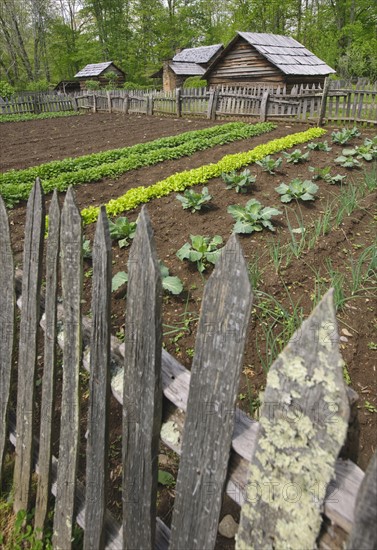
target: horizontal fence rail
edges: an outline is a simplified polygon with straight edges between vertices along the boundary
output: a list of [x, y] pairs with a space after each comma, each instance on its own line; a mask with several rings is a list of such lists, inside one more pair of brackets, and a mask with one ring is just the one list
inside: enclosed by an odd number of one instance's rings
[[[16, 414], [8, 409], [14, 335], [14, 285], [3, 285], [2, 327], [0, 339], [1, 416], [0, 449], [3, 454], [7, 436], [23, 454], [24, 463], [14, 469], [15, 509], [35, 507], [30, 498], [31, 473], [36, 469], [39, 476], [35, 516], [42, 530], [48, 510], [45, 487], [55, 495], [53, 547], [70, 549], [74, 519], [85, 529], [84, 548], [168, 548], [169, 540], [172, 548], [214, 548], [223, 489], [241, 506], [241, 520], [237, 548], [264, 547], [264, 536], [288, 548], [297, 548], [297, 539], [302, 532], [313, 548], [322, 523], [322, 512], [359, 542], [370, 540], [374, 525], [363, 521], [359, 497], [357, 532], [353, 530], [356, 496], [363, 478], [361, 470], [351, 462], [336, 458], [346, 438], [349, 405], [342, 373], [332, 292], [330, 290], [269, 370], [260, 425], [234, 406], [252, 298], [246, 265], [236, 237], [232, 236], [207, 284], [203, 298], [191, 374], [161, 347], [161, 282], [152, 229], [144, 206], [130, 253], [126, 321], [126, 339], [123, 345], [110, 334], [110, 308], [111, 244], [106, 213], [101, 209], [96, 231], [93, 266], [92, 320], [81, 316], [82, 284], [82, 239], [80, 217], [71, 188], [67, 193], [61, 216], [55, 196], [50, 206], [46, 269], [46, 292], [39, 291], [41, 275], [41, 239], [44, 233], [44, 198], [37, 180], [28, 203], [29, 237], [25, 243], [23, 274], [17, 271], [15, 278], [24, 336], [20, 341], [19, 381], [25, 370], [26, 344], [31, 364], [35, 365], [35, 345], [38, 322], [47, 333], [42, 388], [42, 414], [50, 418], [56, 406], [60, 412], [59, 457], [51, 455], [51, 421], [42, 418], [40, 435], [29, 428], [35, 428], [34, 366], [19, 388]], [[122, 499], [124, 521], [120, 525], [106, 509], [109, 390], [123, 407]], [[156, 515], [159, 439], [181, 456], [171, 532]], [[80, 420], [79, 369], [90, 370], [89, 397], [90, 414], [87, 422], [86, 473], [77, 471]], [[270, 503], [264, 498], [256, 498], [252, 488], [261, 487], [266, 475], [280, 490], [290, 483], [301, 491], [299, 499], [285, 501], [284, 496]], [[0, 242], [0, 259], [11, 257], [9, 227], [6, 211], [0, 197], [0, 226], [4, 234]], [[56, 401], [56, 358], [54, 349], [58, 344], [63, 350], [63, 388]], [[0, 281], [13, 278], [13, 262], [0, 263]], [[57, 300], [56, 273], [59, 250], [63, 300]], [[284, 531], [280, 517], [291, 527]], [[183, 410], [186, 414], [186, 426], [183, 434]], [[39, 302], [44, 316], [38, 318]]]

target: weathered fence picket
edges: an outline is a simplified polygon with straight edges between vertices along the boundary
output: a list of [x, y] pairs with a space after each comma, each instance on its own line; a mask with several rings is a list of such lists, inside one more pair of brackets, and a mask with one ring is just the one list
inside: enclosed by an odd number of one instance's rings
[[55, 502], [53, 544], [56, 549], [67, 550], [71, 547], [74, 512], [74, 501], [77, 467], [79, 436], [79, 373], [81, 362], [81, 348], [82, 344], [81, 329], [82, 261], [82, 226], [80, 213], [75, 203], [73, 191], [70, 187], [66, 195], [61, 218], [61, 254], [62, 276], [62, 291], [64, 310], [63, 386], [62, 391], [60, 433], [59, 456], [57, 479], [57, 493]]
[[[247, 272], [236, 237], [230, 239], [206, 287], [191, 374], [161, 347], [161, 288], [160, 273], [147, 212], [143, 209], [130, 255], [126, 323], [126, 343], [122, 345], [110, 336], [109, 305], [110, 298], [111, 258], [106, 216], [103, 208], [97, 225], [93, 259], [94, 287], [92, 306], [93, 322], [81, 317], [82, 239], [81, 220], [70, 188], [63, 208], [61, 228], [63, 302], [41, 320], [45, 329], [57, 319], [57, 341], [63, 348], [63, 381], [59, 460], [51, 458], [52, 493], [56, 494], [53, 543], [55, 548], [70, 549], [73, 518], [86, 529], [84, 547], [89, 548], [152, 548], [167, 550], [170, 538], [170, 547], [210, 548], [214, 546], [223, 488], [244, 508], [238, 544], [258, 547], [262, 529], [284, 545], [294, 538], [300, 521], [300, 536], [307, 532], [308, 520], [299, 515], [298, 503], [289, 503], [278, 511], [259, 500], [255, 505], [249, 493], [262, 474], [277, 483], [299, 484], [303, 478], [322, 482], [315, 506], [310, 509], [313, 541], [319, 528], [319, 506], [323, 502], [325, 515], [349, 532], [352, 526], [356, 493], [364, 474], [354, 464], [336, 458], [345, 436], [348, 405], [341, 370], [335, 314], [331, 294], [326, 296], [271, 369], [265, 393], [261, 435], [257, 440], [259, 424], [234, 407], [246, 328], [250, 310], [251, 295]], [[123, 407], [123, 524], [119, 526], [106, 509], [106, 426], [110, 373], [112, 391]], [[158, 446], [160, 438], [181, 455], [172, 533], [156, 515]], [[79, 415], [78, 376], [80, 364], [91, 371], [87, 458], [86, 491], [76, 478]], [[48, 254], [56, 264], [59, 245], [54, 254], [49, 250], [58, 239], [54, 221], [56, 204], [50, 210]], [[325, 490], [334, 474], [337, 493], [336, 501]], [[162, 391], [172, 405], [164, 411], [164, 425], [161, 431]], [[7, 426], [14, 443], [14, 416], [11, 412]], [[49, 299], [47, 289], [44, 306], [53, 308], [53, 289]], [[310, 485], [303, 492], [305, 502], [313, 496]], [[7, 272], [3, 261], [0, 265], [0, 280]], [[51, 346], [52, 330], [47, 328], [46, 340]], [[43, 384], [53, 393], [48, 374]], [[253, 521], [248, 518], [251, 505], [256, 510]], [[282, 523], [292, 526], [288, 534], [282, 529]], [[318, 436], [321, 440], [322, 457], [318, 455]], [[0, 209], [0, 226], [4, 225], [4, 213]], [[187, 409], [184, 434], [182, 414]], [[251, 461], [253, 477], [249, 479], [248, 468]], [[35, 337], [37, 330], [36, 324], [29, 331]], [[9, 250], [2, 240], [0, 250]], [[280, 403], [271, 411], [270, 402]], [[36, 465], [37, 443], [33, 454]], [[262, 514], [265, 528], [258, 521]], [[28, 273], [25, 263], [23, 281]], [[300, 443], [305, 447], [302, 459]], [[39, 450], [39, 460], [46, 453]], [[7, 292], [14, 293], [13, 285]]]
[[123, 538], [126, 549], [145, 548], [153, 549], [155, 538], [158, 465], [159, 441], [161, 428], [162, 406], [161, 355], [162, 345], [162, 287], [160, 271], [150, 220], [144, 206], [139, 217], [137, 231], [130, 252], [125, 335], [125, 354], [123, 396]]
[[56, 368], [57, 309], [58, 267], [60, 247], [60, 211], [56, 189], [51, 200], [49, 212], [49, 229], [46, 253], [46, 280], [45, 305], [44, 365], [42, 384], [41, 413], [39, 445], [39, 471], [34, 526], [38, 536], [42, 537], [47, 516], [51, 487], [52, 424], [54, 411]]
[[14, 270], [14, 266], [7, 213], [3, 199], [0, 196], [0, 266], [3, 266], [0, 270], [0, 485], [1, 487], [3, 463], [6, 442], [8, 405], [10, 388], [12, 365], [15, 313]]
[[346, 436], [348, 425], [349, 410], [342, 370], [343, 361], [339, 352], [337, 324], [333, 302], [333, 289], [327, 293], [311, 315], [294, 335], [269, 370], [263, 401], [257, 446], [251, 463], [246, 502], [242, 509], [240, 527], [237, 540], [237, 549], [244, 550], [249, 548], [251, 532], [256, 548], [273, 548], [274, 541], [283, 540], [286, 548], [314, 548], [322, 522], [322, 505], [326, 495], [326, 489], [333, 477], [336, 460]]
[[37, 341], [40, 312], [39, 310], [42, 269], [42, 259], [44, 239], [45, 215], [45, 209], [43, 191], [38, 177], [28, 200], [25, 229], [25, 239], [23, 259], [24, 273], [22, 284], [22, 311], [19, 333], [18, 375], [17, 388], [17, 430], [16, 453], [14, 476], [14, 508], [16, 512], [29, 507], [30, 488], [32, 467], [32, 433], [35, 407], [34, 395], [37, 359]]
[[106, 500], [108, 481], [108, 436], [110, 385], [110, 338], [111, 280], [111, 241], [105, 207], [102, 207], [99, 214], [93, 246], [93, 279], [92, 302], [92, 315], [93, 319], [90, 352], [90, 381], [88, 427], [86, 462], [86, 493], [84, 550], [100, 550], [104, 544], [104, 526], [106, 507]]
[[[176, 489], [176, 496], [172, 524], [171, 548], [212, 549], [215, 544], [234, 422], [235, 404], [246, 336], [252, 301], [252, 295], [247, 268], [239, 243], [233, 234], [223, 251], [216, 269], [207, 282], [204, 295], [195, 346], [181, 457]], [[238, 305], [234, 308], [235, 300]]]

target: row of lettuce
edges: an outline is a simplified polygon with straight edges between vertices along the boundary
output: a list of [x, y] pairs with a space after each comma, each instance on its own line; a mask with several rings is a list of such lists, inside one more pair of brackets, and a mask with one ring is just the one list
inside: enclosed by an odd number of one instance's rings
[[163, 138], [129, 147], [46, 163], [41, 165], [22, 170], [12, 170], [0, 175], [0, 193], [8, 206], [12, 206], [21, 200], [27, 198], [36, 178], [40, 177], [45, 193], [55, 190], [66, 191], [70, 185], [77, 185], [97, 181], [106, 177], [116, 177], [128, 171], [170, 160], [188, 156], [198, 151], [244, 139], [251, 138], [273, 130], [276, 126], [271, 123], [260, 123], [252, 125], [239, 122], [234, 122], [199, 130], [187, 132], [175, 136]]
[[[220, 177], [223, 173], [228, 173], [234, 170], [238, 170], [267, 156], [320, 137], [327, 132], [320, 128], [313, 128], [306, 131], [293, 134], [260, 145], [246, 152], [224, 156], [219, 162], [202, 166], [198, 168], [177, 173], [148, 187], [142, 186], [131, 189], [119, 198], [110, 200], [106, 205], [107, 214], [111, 217], [133, 209], [142, 204], [173, 193], [181, 192], [190, 187], [197, 185], [204, 184], [212, 178]], [[97, 219], [100, 207], [92, 206], [82, 210], [81, 213], [84, 224], [93, 223]]]
[[82, 114], [84, 114], [78, 111], [60, 111], [56, 112], [45, 112], [37, 114], [31, 113], [9, 114], [0, 114], [0, 123], [13, 122], [20, 122], [33, 120], [48, 119], [75, 116]]

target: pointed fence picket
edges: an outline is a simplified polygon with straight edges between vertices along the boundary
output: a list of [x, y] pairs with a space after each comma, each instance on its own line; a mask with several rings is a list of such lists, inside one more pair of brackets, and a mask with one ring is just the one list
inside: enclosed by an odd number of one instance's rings
[[[260, 425], [234, 407], [252, 297], [245, 264], [236, 236], [230, 239], [205, 289], [191, 374], [161, 347], [161, 283], [151, 226], [144, 207], [130, 254], [125, 343], [122, 347], [110, 333], [109, 319], [111, 250], [105, 211], [101, 209], [96, 231], [93, 264], [92, 324], [81, 316], [82, 235], [81, 220], [70, 188], [62, 212], [59, 237], [59, 211], [55, 195], [50, 208], [46, 296], [41, 304], [56, 311], [47, 311], [40, 323], [46, 331], [46, 361], [42, 393], [42, 421], [40, 442], [30, 429], [33, 425], [23, 407], [29, 401], [33, 386], [34, 343], [39, 323], [38, 291], [41, 239], [43, 235], [43, 199], [38, 182], [32, 192], [28, 208], [28, 230], [34, 243], [25, 243], [21, 325], [32, 319], [25, 332], [30, 340], [30, 371], [27, 375], [29, 389], [20, 378], [25, 375], [24, 360], [18, 361], [20, 383], [16, 428], [13, 410], [6, 414], [10, 384], [2, 386], [0, 449], [4, 449], [7, 434], [16, 446], [15, 490], [17, 508], [32, 506], [29, 496], [30, 475], [34, 469], [43, 480], [39, 481], [36, 517], [42, 529], [48, 508], [46, 489], [50, 484], [55, 500], [53, 547], [70, 549], [74, 519], [85, 529], [84, 548], [169, 548], [214, 548], [223, 490], [242, 506], [238, 548], [248, 548], [274, 540], [293, 548], [303, 532], [309, 535], [311, 546], [319, 533], [322, 512], [348, 532], [352, 529], [356, 497], [363, 475], [353, 463], [336, 459], [346, 433], [348, 406], [338, 347], [338, 334], [331, 292], [326, 295], [272, 367], [268, 378]], [[108, 419], [110, 376], [112, 393], [123, 406], [123, 521], [121, 526], [106, 509]], [[160, 439], [181, 455], [172, 531], [156, 516], [158, 446]], [[78, 428], [80, 420], [78, 375], [81, 366], [90, 371], [90, 410], [88, 422], [86, 489], [77, 479]], [[4, 329], [0, 333], [0, 349], [8, 351], [0, 358], [0, 380], [9, 380], [13, 340], [14, 286], [5, 284], [2, 293]], [[61, 400], [59, 459], [52, 456], [50, 439], [54, 384], [54, 343], [63, 347], [63, 386]], [[301, 491], [300, 498], [276, 498], [271, 502], [252, 493], [266, 476], [273, 481], [273, 489], [282, 491], [288, 483]], [[10, 256], [10, 240], [6, 210], [0, 204], [1, 258]], [[357, 541], [370, 540], [375, 527], [370, 520], [362, 522], [363, 508], [359, 503]], [[62, 304], [57, 304], [54, 270], [61, 247]], [[12, 280], [12, 262], [0, 262], [0, 281]], [[164, 412], [164, 423], [161, 430], [162, 392], [170, 403]], [[27, 455], [28, 467], [19, 468], [19, 460]], [[308, 481], [319, 481], [318, 493]], [[336, 491], [336, 498], [331, 498], [330, 484]], [[184, 434], [182, 411], [187, 413]], [[25, 349], [24, 337], [20, 339], [20, 350]]]

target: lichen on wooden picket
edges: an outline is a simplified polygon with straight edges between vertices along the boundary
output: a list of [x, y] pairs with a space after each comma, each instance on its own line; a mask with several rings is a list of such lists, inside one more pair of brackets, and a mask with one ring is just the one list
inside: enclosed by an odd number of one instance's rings
[[267, 379], [260, 422], [261, 426], [256, 450], [250, 468], [246, 502], [243, 507], [237, 542], [237, 550], [255, 548], [300, 550], [304, 548], [314, 548], [322, 520], [321, 514], [327, 487], [334, 476], [336, 460], [347, 433], [349, 408], [342, 371], [343, 362], [339, 352], [337, 326], [331, 289], [293, 337], [271, 367]]

